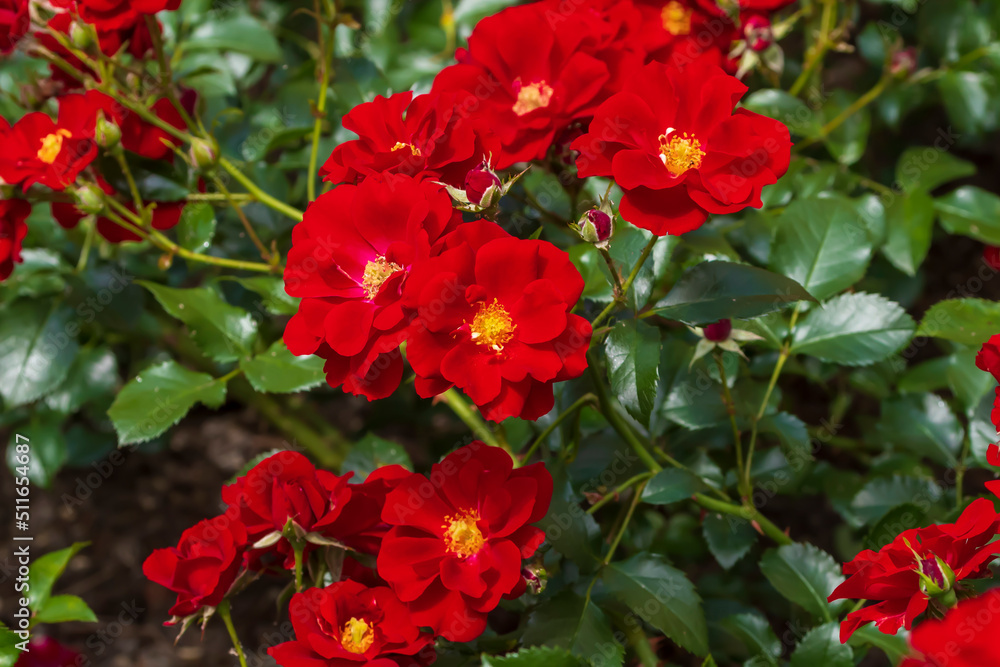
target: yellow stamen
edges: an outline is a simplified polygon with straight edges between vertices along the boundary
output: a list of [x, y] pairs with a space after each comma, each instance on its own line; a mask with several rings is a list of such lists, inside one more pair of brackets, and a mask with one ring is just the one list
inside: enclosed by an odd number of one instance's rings
[[362, 287], [364, 288], [367, 299], [372, 300], [376, 297], [383, 283], [397, 271], [402, 270], [403, 267], [393, 262], [388, 261], [384, 256], [370, 261], [366, 265], [363, 277]]
[[661, 16], [664, 29], [669, 33], [674, 36], [691, 34], [692, 20], [693, 10], [685, 7], [682, 3], [676, 0], [672, 0], [666, 4], [661, 13]]
[[488, 346], [496, 352], [502, 352], [503, 348], [513, 337], [516, 326], [507, 310], [495, 298], [491, 304], [484, 302], [480, 304], [479, 310], [470, 327], [470, 337], [475, 343]]
[[485, 540], [477, 524], [481, 518], [477, 510], [465, 510], [456, 515], [445, 517], [447, 523], [444, 523], [446, 548], [450, 552], [465, 558], [478, 553], [485, 544]]
[[37, 153], [37, 158], [41, 161], [50, 165], [54, 163], [62, 149], [64, 138], [72, 137], [72, 133], [65, 129], [59, 129], [54, 133], [48, 135], [42, 139], [42, 146]]
[[344, 649], [352, 653], [361, 654], [367, 651], [374, 641], [374, 635], [373, 628], [366, 621], [352, 617], [343, 627], [341, 638], [341, 644]]
[[[518, 92], [518, 96], [516, 101], [512, 108], [513, 112], [518, 116], [522, 116], [537, 109], [546, 107], [549, 105], [554, 92], [553, 88], [544, 81], [521, 86]], [[515, 83], [520, 83], [519, 78]]]
[[419, 148], [413, 145], [412, 143], [396, 142], [392, 149], [391, 148], [392, 152], [408, 148], [413, 156], [418, 157], [422, 154]]
[[693, 136], [687, 133], [671, 135], [672, 129], [665, 134], [659, 136], [660, 158], [664, 165], [673, 176], [678, 177], [691, 169], [697, 169], [701, 167], [703, 158], [706, 154], [701, 148], [701, 143]]

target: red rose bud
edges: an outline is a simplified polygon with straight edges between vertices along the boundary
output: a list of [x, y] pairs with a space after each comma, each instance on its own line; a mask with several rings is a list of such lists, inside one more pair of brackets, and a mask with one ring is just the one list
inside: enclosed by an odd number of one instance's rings
[[106, 117], [103, 110], [98, 110], [95, 132], [95, 139], [98, 145], [102, 148], [108, 149], [119, 145], [122, 135], [121, 130], [114, 120]]
[[771, 22], [765, 15], [753, 15], [743, 22], [743, 31], [744, 37], [750, 49], [757, 52], [764, 51], [772, 45], [774, 40], [774, 35]]
[[985, 246], [983, 253], [984, 260], [989, 266], [995, 270], [1000, 271], [1000, 247], [996, 246]]
[[200, 139], [194, 139], [191, 144], [190, 153], [191, 162], [201, 171], [206, 172], [213, 170], [217, 164], [219, 158], [220, 152], [219, 146], [215, 140], [210, 138], [206, 140]]
[[728, 339], [732, 331], [732, 322], [728, 319], [724, 319], [704, 327], [704, 335], [707, 340], [714, 342], [722, 342]]
[[483, 164], [469, 171], [466, 176], [464, 184], [466, 195], [470, 203], [486, 208], [492, 206], [498, 192], [502, 193], [502, 182], [495, 172], [490, 169], [487, 163]]
[[904, 78], [910, 75], [917, 69], [918, 54], [916, 48], [910, 47], [897, 51], [892, 54], [890, 70], [893, 75], [900, 78]]
[[522, 568], [521, 575], [527, 589], [533, 594], [537, 595], [544, 591], [548, 580], [548, 573], [540, 563], [526, 566]]
[[612, 235], [613, 231], [613, 215], [608, 211], [601, 209], [591, 209], [584, 214], [578, 223], [578, 232], [582, 239], [590, 243], [601, 246], [606, 246]]
[[956, 577], [954, 572], [949, 565], [936, 555], [933, 554], [919, 559], [918, 575], [922, 581], [924, 591], [934, 598], [944, 596], [952, 590]]

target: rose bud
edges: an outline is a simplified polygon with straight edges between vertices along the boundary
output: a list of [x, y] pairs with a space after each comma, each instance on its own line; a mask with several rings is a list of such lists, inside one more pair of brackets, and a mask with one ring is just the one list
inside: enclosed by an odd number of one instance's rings
[[890, 71], [896, 78], [905, 78], [914, 72], [917, 68], [917, 64], [918, 56], [916, 48], [910, 47], [894, 52], [891, 56]]
[[71, 43], [78, 49], [85, 50], [92, 43], [92, 35], [88, 25], [79, 21], [74, 21], [70, 27], [69, 34]]
[[521, 575], [527, 589], [533, 594], [537, 595], [544, 591], [549, 577], [548, 573], [540, 563], [524, 566], [521, 571]]
[[771, 46], [774, 40], [774, 35], [771, 22], [765, 15], [753, 15], [743, 22], [743, 33], [747, 44], [751, 50], [758, 52], [764, 51]]
[[591, 209], [584, 214], [578, 223], [578, 228], [579, 234], [583, 240], [602, 247], [606, 246], [613, 232], [613, 216], [606, 212], [600, 209]]
[[122, 134], [120, 129], [114, 120], [109, 120], [105, 115], [103, 110], [99, 110], [98, 112], [95, 130], [95, 139], [98, 145], [102, 148], [108, 149], [119, 145]]
[[208, 172], [213, 170], [218, 162], [220, 151], [218, 144], [214, 139], [210, 138], [206, 140], [197, 138], [192, 141], [190, 151], [190, 157], [192, 162], [196, 168], [203, 172]]
[[75, 193], [77, 201], [76, 205], [79, 210], [87, 214], [99, 214], [103, 212], [106, 206], [105, 195], [101, 188], [93, 184], [84, 184], [76, 189]]
[[703, 330], [706, 339], [713, 342], [721, 342], [725, 341], [729, 338], [732, 331], [732, 323], [730, 319], [724, 319], [715, 323], [705, 326]]
[[469, 202], [484, 208], [488, 208], [495, 204], [498, 193], [503, 194], [502, 182], [496, 173], [485, 163], [469, 171], [466, 176], [464, 185], [466, 196]]
[[985, 246], [983, 253], [983, 258], [987, 265], [996, 271], [1000, 271], [1000, 247], [996, 246]]

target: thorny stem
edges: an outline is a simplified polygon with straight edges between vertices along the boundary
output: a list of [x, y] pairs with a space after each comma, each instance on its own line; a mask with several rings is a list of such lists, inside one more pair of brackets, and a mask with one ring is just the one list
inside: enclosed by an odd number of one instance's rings
[[247, 667], [247, 663], [242, 646], [232, 621], [229, 601], [225, 599], [217, 606], [217, 612], [222, 619], [226, 627], [235, 651], [239, 660], [241, 667]]
[[[647, 244], [628, 277], [621, 286], [621, 297], [611, 302], [592, 322], [592, 327], [595, 328], [608, 317], [618, 304], [622, 300], [626, 299], [628, 291], [634, 282], [639, 272], [651, 253], [659, 237], [653, 236]], [[616, 273], [612, 268], [612, 274]]]
[[586, 510], [586, 514], [594, 514], [601, 508], [618, 497], [623, 492], [635, 484], [649, 479], [655, 475], [651, 470], [637, 475], [631, 478], [613, 490], [608, 492], [599, 500]]
[[[717, 353], [713, 355], [720, 375], [723, 399], [732, 429], [734, 443], [737, 463], [737, 470], [743, 470], [743, 461], [741, 435], [736, 420], [736, 415], [735, 404], [728, 383], [726, 372], [721, 354]], [[741, 490], [742, 493], [748, 494], [748, 492]]]
[[693, 499], [700, 505], [706, 509], [741, 518], [749, 521], [756, 525], [762, 533], [770, 537], [781, 545], [792, 544], [793, 540], [783, 531], [763, 515], [751, 504], [738, 505], [727, 503], [700, 493], [695, 495]]

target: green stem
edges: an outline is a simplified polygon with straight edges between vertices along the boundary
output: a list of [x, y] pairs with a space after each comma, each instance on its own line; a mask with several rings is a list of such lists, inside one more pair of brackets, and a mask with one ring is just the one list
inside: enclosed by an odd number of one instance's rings
[[145, 217], [143, 211], [144, 206], [142, 197], [139, 191], [135, 180], [128, 164], [124, 156], [124, 152], [120, 145], [113, 147], [112, 152], [124, 175], [137, 213], [141, 218]]
[[440, 399], [449, 406], [452, 410], [473, 432], [479, 439], [491, 446], [502, 448], [509, 452], [517, 465], [519, 460], [510, 451], [509, 447], [501, 443], [494, 432], [483, 419], [479, 413], [473, 410], [461, 395], [454, 387], [439, 395]]
[[623, 537], [630, 522], [636, 508], [640, 501], [642, 493], [645, 483], [641, 483], [636, 490], [633, 498], [621, 526], [611, 544], [608, 552], [603, 560], [603, 565], [608, 565], [611, 561], [615, 552]]
[[887, 66], [884, 70], [882, 76], [874, 87], [861, 96], [834, 118], [823, 126], [818, 135], [808, 138], [796, 145], [796, 150], [802, 150], [823, 140], [855, 114], [877, 99], [884, 91], [892, 77], [891, 69]]
[[599, 408], [612, 427], [619, 435], [626, 442], [649, 469], [655, 473], [661, 471], [662, 467], [649, 452], [612, 404], [602, 380], [597, 373], [592, 355], [589, 359], [590, 368], [594, 375], [594, 385]]
[[612, 501], [622, 493], [633, 485], [637, 483], [645, 481], [654, 476], [656, 473], [649, 471], [637, 475], [631, 478], [612, 491], [608, 492], [599, 500], [586, 510], [586, 514], [594, 514], [601, 508]]
[[96, 229], [96, 221], [91, 220], [86, 223], [86, 232], [81, 252], [76, 268], [76, 274], [82, 273], [86, 268]]
[[216, 175], [212, 179], [219, 190], [226, 198], [229, 204], [237, 214], [246, 232], [264, 260], [270, 264], [272, 260], [272, 256], [255, 231], [252, 225], [240, 206], [232, 197], [232, 195], [221, 180]]
[[582, 409], [585, 405], [597, 403], [597, 398], [593, 393], [588, 393], [576, 401], [553, 421], [550, 425], [543, 430], [541, 434], [537, 437], [528, 450], [521, 458], [522, 463], [527, 463], [537, 449], [564, 421], [578, 410]]
[[294, 565], [294, 572], [296, 592], [302, 592], [303, 588], [303, 572], [304, 550], [304, 545], [297, 540], [290, 540], [293, 548], [295, 564]]
[[219, 165], [226, 171], [261, 203], [297, 221], [303, 220], [303, 213], [297, 209], [288, 205], [275, 198], [264, 191], [245, 175], [225, 157], [220, 157]]
[[708, 510], [726, 514], [756, 523], [760, 530], [765, 534], [781, 545], [792, 544], [793, 540], [751, 505], [737, 505], [721, 501], [700, 493], [694, 496], [694, 501]]
[[735, 448], [737, 466], [737, 470], [743, 470], [743, 461], [741, 435], [736, 420], [736, 413], [735, 404], [729, 387], [722, 356], [719, 352], [713, 354], [720, 376], [723, 400], [728, 414], [732, 430]]
[[[329, 87], [329, 81], [332, 62], [333, 48], [329, 48], [324, 37], [322, 21], [317, 25], [320, 54], [320, 86], [316, 109], [316, 116], [313, 129], [309, 165], [307, 176], [307, 195], [310, 202], [316, 199], [316, 183], [319, 145], [321, 137], [323, 121], [326, 115], [326, 105]], [[319, 0], [315, 0], [314, 5], [318, 20], [321, 15]]]
[[[653, 236], [643, 250], [636, 264], [626, 280], [621, 287], [622, 299], [626, 299], [628, 291], [637, 277], [639, 272], [651, 253], [659, 237]], [[619, 301], [615, 300], [591, 323], [595, 329], [611, 312]]]
[[624, 299], [626, 294], [624, 293], [621, 278], [610, 254], [606, 248], [600, 248], [599, 251], [607, 266], [611, 275], [614, 284], [616, 299]]
[[217, 606], [216, 611], [222, 619], [226, 627], [235, 651], [238, 657], [241, 667], [247, 667], [247, 663], [240, 640], [239, 639], [232, 621], [230, 610], [230, 605], [229, 600], [225, 599]]
[[657, 667], [659, 660], [650, 642], [638, 620], [634, 616], [629, 619], [624, 619], [618, 624], [635, 651], [642, 667]]
[[836, 7], [836, 0], [823, 0], [823, 13], [821, 19], [820, 35], [809, 51], [806, 63], [800, 75], [788, 92], [793, 96], [798, 96], [810, 79], [831, 46], [830, 33], [833, 27], [834, 14]]

